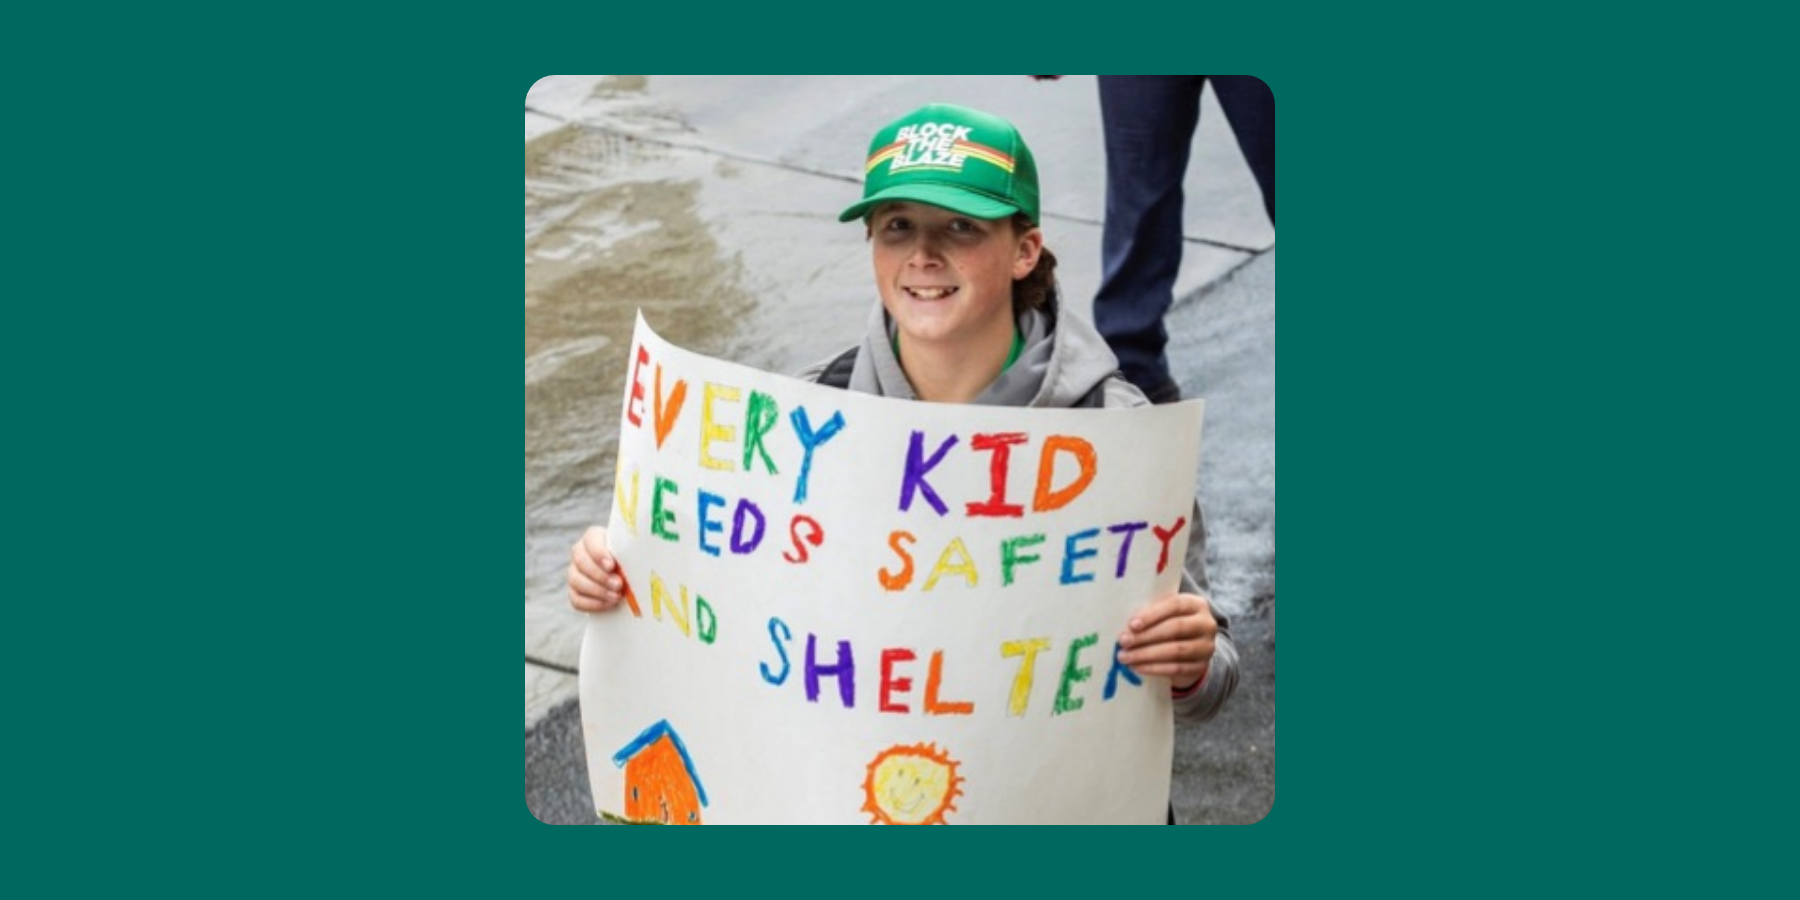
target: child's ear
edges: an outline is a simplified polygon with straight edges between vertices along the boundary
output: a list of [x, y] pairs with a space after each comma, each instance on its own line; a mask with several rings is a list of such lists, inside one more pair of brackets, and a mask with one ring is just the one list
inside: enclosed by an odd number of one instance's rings
[[1029, 275], [1036, 267], [1043, 248], [1043, 237], [1040, 229], [1033, 228], [1020, 239], [1019, 254], [1016, 260], [1013, 275], [1014, 280], [1022, 279]]

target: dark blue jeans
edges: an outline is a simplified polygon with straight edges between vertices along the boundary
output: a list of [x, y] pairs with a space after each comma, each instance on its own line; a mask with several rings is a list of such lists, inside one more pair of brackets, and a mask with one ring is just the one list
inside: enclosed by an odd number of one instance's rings
[[1274, 222], [1274, 113], [1272, 92], [1261, 80], [1250, 76], [1103, 76], [1098, 76], [1107, 168], [1102, 280], [1094, 302], [1094, 322], [1120, 360], [1123, 375], [1148, 393], [1173, 384], [1164, 350], [1168, 336], [1162, 319], [1170, 307], [1183, 249], [1183, 186], [1203, 85], [1210, 79], [1216, 96], [1261, 191], [1270, 222]]

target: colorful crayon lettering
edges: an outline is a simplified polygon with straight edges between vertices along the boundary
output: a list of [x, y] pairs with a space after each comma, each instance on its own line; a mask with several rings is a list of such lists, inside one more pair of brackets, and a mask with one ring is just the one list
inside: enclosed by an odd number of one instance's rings
[[1012, 433], [980, 434], [973, 436], [970, 446], [973, 451], [992, 451], [989, 468], [991, 492], [987, 501], [966, 503], [966, 511], [969, 516], [1004, 517], [1021, 517], [1024, 509], [1021, 505], [1006, 502], [1005, 497], [1011, 446], [1026, 442], [1028, 438], [1025, 433]]
[[632, 536], [637, 534], [636, 512], [638, 507], [639, 491], [639, 472], [637, 467], [633, 465], [628, 478], [625, 473], [625, 460], [622, 455], [618, 461], [614, 484], [615, 502], [628, 531]]
[[1095, 538], [1099, 535], [1099, 529], [1092, 528], [1066, 536], [1063, 560], [1060, 576], [1060, 584], [1067, 585], [1094, 581], [1095, 576], [1090, 572], [1077, 573], [1073, 569], [1079, 560], [1099, 555], [1097, 549], [1077, 549], [1077, 543]]
[[878, 707], [883, 712], [905, 713], [909, 711], [909, 706], [894, 699], [894, 694], [910, 691], [912, 683], [910, 678], [896, 676], [893, 671], [895, 663], [916, 660], [916, 655], [912, 650], [904, 648], [888, 648], [881, 652], [881, 672], [879, 702]]
[[878, 573], [879, 582], [888, 591], [898, 591], [904, 589], [912, 580], [914, 569], [914, 560], [902, 545], [903, 541], [909, 544], [916, 541], [916, 537], [908, 531], [896, 530], [889, 535], [889, 545], [900, 558], [903, 565], [902, 570], [895, 574], [884, 567]]
[[[746, 498], [738, 498], [733, 516], [730, 543], [731, 553], [742, 556], [753, 551], [760, 545], [766, 526], [766, 519], [758, 506]], [[699, 534], [698, 542], [701, 550], [711, 556], [721, 556], [721, 548], [708, 540], [708, 535], [715, 532], [723, 534], [724, 528], [723, 521], [714, 519], [708, 511], [713, 508], [722, 508], [726, 501], [724, 497], [709, 491], [702, 489], [697, 491]]]
[[1114, 524], [1108, 528], [1109, 533], [1123, 534], [1117, 559], [1116, 578], [1123, 578], [1126, 570], [1128, 556], [1133, 538], [1136, 532], [1148, 527], [1149, 523], [1144, 521]]
[[[1063, 435], [1053, 435], [1046, 439], [1041, 451], [1032, 510], [1039, 512], [1053, 511], [1067, 505], [1087, 489], [1098, 471], [1095, 451], [1091, 443], [1082, 438]], [[1080, 471], [1074, 481], [1063, 487], [1052, 490], [1050, 486], [1055, 468], [1054, 456], [1060, 452], [1074, 455]]]
[[764, 680], [772, 685], [778, 686], [786, 682], [791, 667], [783, 641], [792, 639], [792, 631], [784, 621], [777, 617], [771, 617], [768, 624], [768, 631], [773, 645], [780, 659], [780, 669], [779, 674], [772, 672], [767, 663], [759, 663], [761, 674]]
[[1178, 534], [1185, 525], [1187, 521], [1185, 517], [1180, 517], [1170, 528], [1166, 530], [1159, 526], [1153, 526], [1152, 531], [1161, 543], [1161, 549], [1156, 569], [1156, 573], [1161, 574], [1167, 566], [1171, 539]]
[[680, 492], [678, 487], [672, 480], [658, 476], [655, 480], [653, 491], [651, 530], [652, 534], [669, 541], [679, 541], [679, 535], [667, 527], [675, 521], [674, 511], [666, 507], [663, 499], [665, 492], [672, 495]]
[[940, 699], [944, 651], [940, 649], [933, 652], [929, 667], [925, 697], [925, 711], [932, 715], [971, 715], [975, 705], [970, 701], [944, 701]]
[[1039, 561], [1040, 557], [1035, 554], [1024, 554], [1019, 552], [1020, 548], [1034, 545], [1044, 542], [1045, 534], [1024, 535], [1007, 539], [1002, 542], [1002, 568], [1003, 586], [1014, 584], [1015, 578], [1015, 568], [1020, 565]]
[[940, 516], [948, 514], [948, 507], [925, 478], [931, 469], [940, 464], [947, 453], [960, 439], [953, 435], [945, 440], [928, 458], [923, 455], [924, 432], [915, 430], [911, 434], [910, 443], [902, 477], [899, 510], [905, 512], [910, 510], [915, 493], [923, 491], [926, 500]]
[[1030, 692], [1032, 686], [1037, 655], [1051, 645], [1047, 637], [1004, 642], [1001, 646], [1001, 655], [1006, 658], [1022, 657], [1019, 668], [1014, 679], [1009, 697], [1008, 714], [1012, 716], [1023, 716], [1026, 711]]
[[685, 379], [677, 379], [666, 400], [662, 391], [662, 367], [659, 362], [656, 367], [654, 379], [654, 428], [657, 448], [661, 448], [678, 418], [686, 396], [687, 383]]
[[827, 442], [844, 428], [845, 422], [841, 412], [835, 412], [817, 432], [812, 429], [809, 417], [804, 407], [798, 407], [789, 416], [803, 449], [803, 458], [793, 497], [797, 505], [806, 502], [808, 482], [815, 450]]
[[[917, 654], [911, 648], [886, 648], [881, 653], [881, 685], [878, 708], [883, 712], [908, 713], [911, 707], [896, 699], [896, 695], [911, 691], [913, 679], [894, 675], [895, 664], [917, 660]], [[929, 715], [970, 715], [974, 709], [974, 703], [967, 701], [947, 701], [940, 698], [943, 673], [944, 650], [933, 650], [929, 666], [922, 711]]]
[[641, 409], [645, 393], [641, 377], [641, 367], [650, 361], [648, 349], [641, 345], [637, 346], [630, 381], [631, 385], [626, 407], [627, 420], [635, 427], [642, 427]]
[[[766, 519], [758, 506], [747, 499], [740, 498], [734, 514], [731, 541], [731, 551], [735, 554], [743, 555], [753, 552], [760, 544], [766, 528]], [[745, 522], [754, 519], [754, 530], [748, 538], [744, 537]]]
[[[969, 587], [977, 587], [979, 579], [974, 561], [961, 538], [956, 536], [945, 548], [923, 586], [924, 591], [931, 591], [941, 575], [948, 574], [961, 574], [966, 580]], [[950, 563], [953, 556], [959, 561], [954, 564]]]
[[1072, 696], [1071, 689], [1075, 683], [1087, 680], [1091, 675], [1091, 667], [1077, 665], [1079, 655], [1082, 650], [1098, 643], [1098, 634], [1087, 634], [1071, 643], [1057, 694], [1054, 702], [1053, 715], [1059, 715], [1079, 710], [1084, 702], [1082, 698]]
[[[882, 647], [875, 655], [879, 661], [874, 700], [877, 712], [900, 715], [957, 716], [973, 715], [976, 704], [969, 700], [945, 699], [945, 650], [932, 649], [920, 704], [909, 702], [917, 681], [906, 669], [919, 660], [922, 652], [913, 647]], [[825, 678], [837, 678], [837, 704], [848, 711], [856, 708], [857, 649], [850, 640], [830, 641], [810, 631], [806, 636], [802, 665], [806, 702], [819, 704]], [[1048, 636], [1001, 642], [1001, 657], [1020, 660], [1008, 691], [1007, 716], [1020, 718], [1028, 714], [1038, 657], [1054, 645]], [[1049, 716], [1059, 716], [1083, 709], [1084, 700], [1075, 694], [1075, 686], [1092, 679], [1094, 669], [1081, 663], [1081, 653], [1099, 642], [1097, 632], [1077, 637], [1069, 646]], [[793, 630], [781, 618], [770, 617], [767, 629], [776, 660], [758, 663], [762, 680], [778, 688], [787, 682], [793, 667], [787, 645], [797, 639]], [[1111, 700], [1117, 695], [1119, 678], [1141, 687], [1144, 679], [1118, 661], [1119, 648], [1116, 642], [1102, 700]], [[831, 643], [835, 643], [835, 656], [821, 657]]]
[[1120, 661], [1119, 656], [1122, 650], [1121, 645], [1115, 641], [1112, 653], [1112, 661], [1103, 692], [1103, 700], [1111, 700], [1116, 693], [1117, 681], [1121, 676], [1133, 686], [1142, 686], [1143, 682], [1142, 677]]
[[712, 455], [711, 446], [714, 441], [728, 442], [735, 439], [736, 431], [732, 426], [718, 424], [715, 409], [715, 401], [737, 402], [741, 393], [738, 388], [711, 382], [707, 382], [704, 388], [701, 412], [702, 420], [699, 448], [699, 463], [702, 467], [716, 470], [731, 471], [733, 467], [730, 461], [716, 458]]
[[801, 564], [809, 560], [808, 545], [815, 547], [821, 546], [824, 540], [825, 532], [821, 525], [814, 519], [805, 515], [795, 515], [790, 523], [790, 534], [793, 550], [783, 552], [783, 558], [790, 563]]
[[699, 524], [698, 544], [701, 550], [709, 555], [716, 557], [721, 556], [721, 548], [708, 542], [708, 532], [723, 532], [723, 522], [711, 520], [708, 514], [709, 507], [723, 507], [724, 497], [700, 488], [696, 493], [698, 504], [697, 520]]
[[[1040, 449], [1032, 505], [1034, 512], [1049, 512], [1065, 507], [1086, 491], [1097, 475], [1098, 466], [1095, 448], [1085, 439], [1067, 435], [1050, 435]], [[989, 496], [983, 500], [967, 502], [964, 507], [967, 516], [1016, 518], [1024, 515], [1023, 504], [1008, 501], [1007, 490], [1012, 448], [1029, 442], [1030, 436], [1023, 432], [977, 433], [970, 438], [970, 451], [990, 453], [988, 468]], [[943, 464], [949, 452], [961, 439], [956, 435], [947, 436], [928, 455], [925, 450], [925, 433], [914, 429], [911, 434], [900, 483], [899, 512], [909, 512], [916, 497], [921, 496], [939, 516], [946, 516], [950, 509], [928, 479], [932, 470]], [[1076, 475], [1064, 485], [1055, 488], [1057, 458], [1063, 454], [1072, 457], [1076, 464]]]
[[821, 665], [817, 656], [817, 635], [808, 634], [805, 663], [805, 676], [807, 700], [817, 704], [820, 691], [820, 677], [835, 677], [838, 681], [838, 691], [843, 707], [847, 709], [854, 708], [855, 663], [850, 641], [844, 640], [837, 641], [837, 663], [833, 665]]
[[756, 455], [760, 454], [768, 474], [775, 475], [778, 471], [763, 442], [764, 437], [773, 428], [779, 417], [778, 404], [770, 395], [752, 390], [746, 413], [743, 471], [750, 472]]
[[652, 612], [654, 618], [661, 622], [663, 618], [663, 611], [667, 609], [671, 622], [686, 636], [695, 637], [695, 625], [699, 628], [698, 638], [702, 643], [711, 644], [716, 640], [717, 618], [712, 608], [702, 595], [694, 594], [690, 603], [690, 589], [685, 585], [680, 585], [680, 607], [675, 606], [670, 593], [661, 578], [654, 571], [651, 576]]

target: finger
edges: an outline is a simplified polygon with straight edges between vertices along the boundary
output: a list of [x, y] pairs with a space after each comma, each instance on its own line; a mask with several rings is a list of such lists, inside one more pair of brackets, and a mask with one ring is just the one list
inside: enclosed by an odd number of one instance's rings
[[583, 574], [593, 581], [610, 585], [615, 591], [623, 587], [614, 571], [616, 565], [608, 554], [604, 560], [597, 558], [590, 554], [588, 545], [579, 542], [571, 548], [571, 563]]
[[612, 601], [617, 599], [617, 591], [613, 589], [603, 580], [594, 578], [572, 563], [568, 575], [568, 583], [572, 592], [586, 598], [602, 601]]
[[608, 611], [612, 607], [596, 599], [577, 593], [575, 588], [571, 587], [569, 591], [569, 599], [571, 607], [576, 611], [582, 613], [600, 613]]
[[1121, 650], [1119, 657], [1121, 662], [1139, 671], [1148, 666], [1183, 665], [1201, 665], [1209, 662], [1215, 650], [1215, 642], [1211, 636], [1196, 639], [1168, 641], [1145, 645], [1129, 650]]
[[622, 598], [619, 594], [590, 579], [572, 565], [568, 574], [569, 593], [572, 605], [580, 611], [589, 612], [602, 612], [616, 607]]
[[618, 607], [618, 603], [609, 603], [591, 598], [578, 595], [571, 590], [570, 595], [571, 607], [578, 612], [593, 614], [606, 613]]
[[616, 568], [616, 563], [610, 551], [606, 530], [598, 526], [591, 526], [584, 532], [581, 543], [589, 556], [600, 564], [604, 571], [611, 572]]
[[1197, 595], [1181, 594], [1161, 599], [1150, 604], [1131, 618], [1126, 629], [1117, 639], [1122, 646], [1129, 647], [1170, 639], [1198, 637], [1216, 630], [1216, 622], [1212, 617], [1205, 599]]
[[1118, 660], [1140, 675], [1155, 675], [1169, 678], [1173, 684], [1189, 685], [1203, 675], [1210, 662], [1213, 648], [1208, 641], [1162, 643], [1134, 651], [1121, 651]]
[[1150, 603], [1133, 615], [1128, 626], [1131, 631], [1141, 631], [1152, 627], [1162, 621], [1172, 617], [1192, 615], [1202, 610], [1209, 610], [1206, 599], [1200, 595], [1190, 594], [1171, 594]]
[[1168, 679], [1172, 687], [1190, 688], [1205, 676], [1206, 665], [1176, 664], [1154, 664], [1133, 667], [1133, 671], [1140, 675], [1162, 677]]
[[1120, 646], [1129, 649], [1175, 641], [1202, 639], [1210, 639], [1217, 631], [1217, 623], [1209, 616], [1197, 614], [1165, 619], [1150, 627], [1140, 631], [1126, 631], [1117, 638]]

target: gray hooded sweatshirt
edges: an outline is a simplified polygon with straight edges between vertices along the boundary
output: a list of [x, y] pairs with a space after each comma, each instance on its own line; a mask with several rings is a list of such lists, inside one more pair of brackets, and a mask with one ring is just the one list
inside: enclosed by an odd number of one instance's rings
[[[1150, 404], [1138, 389], [1118, 375], [1118, 360], [1095, 329], [1088, 323], [1072, 316], [1058, 316], [1054, 300], [1047, 311], [1027, 310], [1015, 322], [1024, 342], [1017, 360], [971, 403], [978, 405], [1066, 408], [1096, 405], [1117, 409]], [[918, 399], [894, 352], [895, 330], [879, 300], [873, 305], [847, 389], [892, 398]], [[1239, 659], [1224, 615], [1213, 609], [1218, 625], [1214, 654], [1203, 682], [1191, 694], [1174, 697], [1176, 715], [1201, 721], [1216, 715], [1237, 685]], [[1197, 498], [1190, 519], [1189, 544], [1181, 586], [1184, 593], [1206, 594], [1205, 529]], [[840, 352], [804, 370], [797, 377], [816, 382]], [[1098, 391], [1098, 405], [1089, 396]]]

